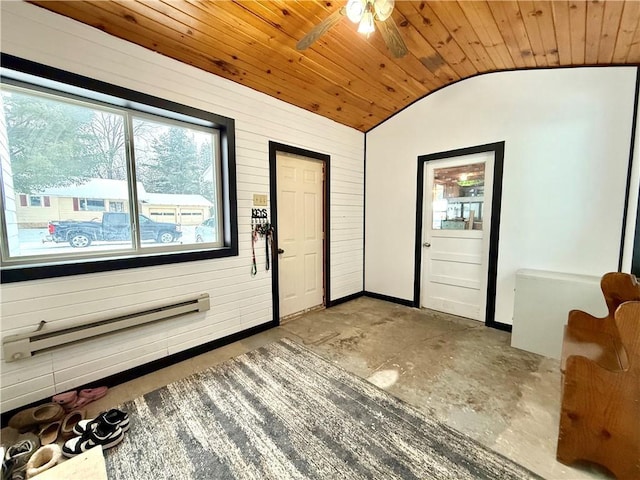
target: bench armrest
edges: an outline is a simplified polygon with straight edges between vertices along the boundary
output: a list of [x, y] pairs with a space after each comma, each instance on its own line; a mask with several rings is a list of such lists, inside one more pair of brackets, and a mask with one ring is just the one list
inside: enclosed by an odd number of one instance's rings
[[625, 368], [620, 355], [624, 355], [624, 350], [619, 342], [617, 338], [604, 332], [579, 328], [574, 328], [567, 326], [565, 328], [562, 347], [561, 368], [561, 372], [565, 373], [568, 359], [573, 356], [578, 356], [586, 358], [608, 371], [619, 371]]
[[577, 328], [585, 330], [598, 331], [606, 331], [605, 319], [601, 318], [595, 317], [581, 310], [571, 310], [568, 315], [568, 319], [567, 324], [569, 328]]

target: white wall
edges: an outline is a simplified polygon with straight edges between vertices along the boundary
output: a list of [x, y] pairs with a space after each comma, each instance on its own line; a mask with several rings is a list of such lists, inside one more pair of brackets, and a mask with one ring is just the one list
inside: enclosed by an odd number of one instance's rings
[[[622, 267], [622, 271], [627, 272], [631, 271], [635, 233], [638, 204], [638, 197], [640, 194], [640, 109], [638, 109], [636, 122], [636, 132], [634, 148], [630, 187], [627, 221], [625, 235], [623, 260]], [[640, 95], [640, 84], [638, 87], [638, 95]]]
[[98, 319], [196, 293], [207, 292], [211, 295], [212, 311], [100, 340], [87, 342], [78, 346], [12, 363], [0, 363], [2, 412], [165, 356], [272, 320], [271, 297], [271, 273], [264, 270], [264, 255], [260, 256], [258, 276], [250, 276], [250, 213], [253, 193], [269, 193], [268, 148], [269, 140], [331, 155], [331, 251], [331, 301], [362, 290], [363, 186], [364, 137], [362, 133], [226, 80], [177, 62], [84, 25], [26, 3], [1, 2], [2, 52], [233, 118], [236, 122], [238, 208], [240, 253], [238, 257], [9, 284], [1, 286], [2, 336], [33, 330], [42, 319], [54, 327], [94, 318]]
[[636, 67], [609, 67], [521, 71], [487, 74], [456, 83], [421, 100], [367, 133], [366, 180], [366, 227], [365, 290], [408, 300], [413, 299], [417, 156], [505, 140], [504, 175], [500, 232], [495, 321], [512, 324], [515, 271], [524, 268], [599, 276], [608, 271], [617, 271], [632, 120]]

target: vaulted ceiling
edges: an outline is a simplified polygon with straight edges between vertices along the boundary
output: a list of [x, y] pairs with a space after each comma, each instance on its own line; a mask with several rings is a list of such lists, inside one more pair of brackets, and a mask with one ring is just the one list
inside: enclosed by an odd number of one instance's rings
[[169, 0], [73, 1], [37, 1], [33, 3], [165, 55], [244, 85], [362, 131], [367, 131], [417, 99], [446, 85], [481, 73], [516, 69], [590, 65], [640, 65], [640, 0], [547, 1], [396, 1], [392, 17], [409, 51], [403, 58], [393, 58], [377, 29], [367, 40], [345, 16], [307, 50], [296, 51], [296, 43], [318, 23], [346, 4], [346, 0], [327, 1]]

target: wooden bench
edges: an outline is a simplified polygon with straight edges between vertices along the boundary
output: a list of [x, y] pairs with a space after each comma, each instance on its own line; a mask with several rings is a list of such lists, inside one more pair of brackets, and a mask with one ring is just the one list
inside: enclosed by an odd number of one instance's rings
[[[606, 467], [619, 479], [640, 479], [640, 301], [631, 301], [620, 304], [620, 295], [616, 296], [609, 293], [607, 303], [611, 314], [604, 319], [599, 319], [586, 315], [570, 313], [570, 321], [565, 330], [562, 363], [563, 380], [561, 414], [557, 452], [557, 460], [568, 465], [579, 460], [591, 461]], [[640, 296], [640, 288], [633, 276], [625, 280], [634, 288], [625, 293]], [[620, 305], [612, 312], [616, 301]], [[608, 294], [602, 286], [606, 299]], [[580, 323], [584, 317], [586, 323]]]
[[567, 357], [574, 355], [581, 355], [593, 360], [603, 367], [610, 370], [622, 369], [627, 362], [626, 352], [620, 343], [619, 335], [614, 319], [617, 308], [623, 303], [629, 301], [640, 301], [640, 284], [634, 275], [618, 272], [611, 272], [603, 275], [600, 284], [609, 314], [603, 318], [598, 318], [579, 310], [573, 310], [569, 312], [567, 325], [564, 334], [561, 362], [561, 370], [564, 374]]

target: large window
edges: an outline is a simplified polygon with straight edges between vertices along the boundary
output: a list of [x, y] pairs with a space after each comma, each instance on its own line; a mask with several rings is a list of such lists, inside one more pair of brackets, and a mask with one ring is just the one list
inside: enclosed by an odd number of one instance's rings
[[[66, 74], [73, 84], [59, 82], [60, 72], [43, 68], [50, 75], [35, 77], [28, 72], [7, 69], [3, 54], [1, 98], [0, 149], [2, 156], [2, 281], [13, 281], [233, 255], [237, 253], [235, 203], [233, 148], [233, 121], [213, 114], [93, 81], [100, 89], [81, 89], [83, 77]], [[197, 234], [205, 223], [212, 233], [205, 237]]]

